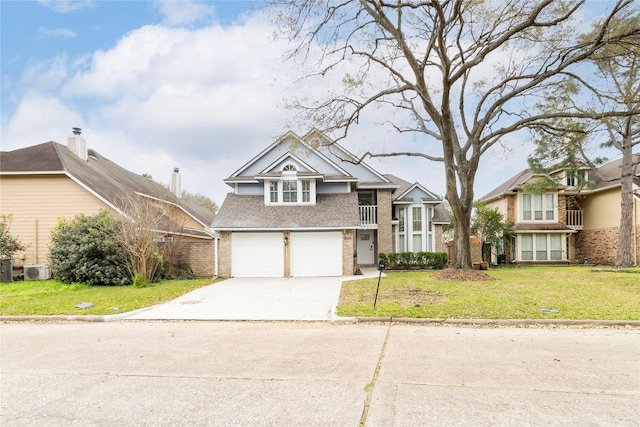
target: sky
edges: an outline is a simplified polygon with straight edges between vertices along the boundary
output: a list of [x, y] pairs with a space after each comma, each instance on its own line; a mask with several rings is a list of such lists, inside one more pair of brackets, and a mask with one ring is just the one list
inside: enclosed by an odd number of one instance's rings
[[[307, 133], [311, 126], [297, 120], [286, 104], [302, 71], [284, 57], [291, 47], [284, 39], [273, 39], [274, 25], [257, 1], [131, 1], [65, 0], [13, 1], [1, 0], [0, 5], [1, 114], [0, 145], [3, 152], [51, 141], [65, 144], [73, 126], [80, 127], [88, 147], [134, 173], [151, 175], [158, 182], [168, 184], [174, 167], [180, 168], [183, 190], [207, 196], [220, 205], [231, 188], [222, 181], [289, 130], [301, 136]], [[526, 157], [533, 150], [527, 141], [509, 140], [507, 150], [497, 147], [484, 156], [476, 179], [475, 194], [477, 199], [527, 166]], [[419, 182], [436, 194], [445, 194], [445, 178], [443, 165], [423, 159], [398, 157], [366, 160], [380, 173], [391, 173], [411, 182]], [[341, 145], [357, 155], [373, 145], [389, 150], [398, 146], [399, 136], [388, 128], [383, 128], [375, 114], [364, 120]], [[338, 89], [339, 81], [325, 81], [326, 87], [317, 87], [319, 95]], [[411, 140], [414, 149], [424, 141]]]

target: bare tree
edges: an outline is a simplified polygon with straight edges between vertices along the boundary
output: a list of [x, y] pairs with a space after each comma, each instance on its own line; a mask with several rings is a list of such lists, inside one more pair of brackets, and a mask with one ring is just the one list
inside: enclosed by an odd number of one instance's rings
[[297, 41], [297, 47], [291, 56], [313, 67], [306, 78], [317, 78], [316, 84], [336, 73], [343, 73], [344, 94], [329, 94], [318, 102], [294, 101], [293, 105], [301, 110], [304, 119], [332, 135], [336, 141], [346, 137], [366, 111], [374, 107], [391, 107], [397, 115], [388, 121], [398, 132], [413, 132], [423, 135], [428, 141], [415, 151], [365, 152], [361, 158], [391, 156], [416, 156], [445, 164], [446, 197], [455, 218], [455, 268], [471, 268], [471, 259], [469, 240], [475, 181], [481, 157], [496, 144], [506, 144], [505, 136], [526, 130], [555, 117], [562, 117], [570, 113], [538, 111], [535, 102], [561, 81], [563, 72], [579, 72], [579, 66], [608, 44], [627, 38], [630, 34], [625, 30], [607, 38], [613, 19], [632, 7], [632, 0], [620, 0], [605, 5], [607, 9], [591, 37], [581, 38], [580, 26], [585, 12], [585, 1], [557, 0], [507, 0], [503, 1], [447, 0], [414, 1], [348, 0], [329, 2], [314, 0], [273, 0], [277, 18], [287, 38]]
[[126, 268], [135, 283], [147, 284], [152, 282], [158, 270], [162, 268], [163, 260], [159, 250], [157, 237], [161, 234], [163, 218], [162, 212], [150, 199], [139, 196], [125, 197], [119, 201], [118, 206], [124, 215], [117, 219], [117, 231], [116, 238], [126, 254]]

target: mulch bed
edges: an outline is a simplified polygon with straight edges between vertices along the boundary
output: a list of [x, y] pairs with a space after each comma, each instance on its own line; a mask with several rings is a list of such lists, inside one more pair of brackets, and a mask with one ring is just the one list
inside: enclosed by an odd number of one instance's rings
[[449, 268], [436, 272], [432, 277], [437, 280], [456, 281], [478, 281], [497, 280], [497, 279], [483, 272], [478, 270], [466, 269], [455, 269]]

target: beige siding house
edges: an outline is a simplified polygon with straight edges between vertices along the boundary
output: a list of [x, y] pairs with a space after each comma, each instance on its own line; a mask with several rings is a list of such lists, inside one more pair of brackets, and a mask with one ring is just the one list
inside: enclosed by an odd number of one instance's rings
[[[621, 196], [620, 173], [621, 161], [617, 160], [604, 165], [597, 170], [584, 170], [585, 176], [592, 184], [583, 188], [576, 188], [577, 180], [561, 171], [556, 172], [552, 178], [558, 185], [547, 190], [542, 194], [527, 193], [526, 186], [540, 179], [528, 169], [524, 170], [481, 198], [490, 207], [496, 207], [510, 220], [514, 222], [516, 235], [510, 242], [505, 242], [504, 252], [507, 262], [528, 263], [564, 263], [569, 262], [614, 265], [616, 256], [621, 214]], [[633, 181], [633, 210], [634, 232], [632, 238], [632, 258], [636, 266], [640, 263], [640, 155], [634, 155], [635, 170]]]
[[122, 214], [124, 201], [141, 200], [149, 201], [157, 211], [161, 221], [157, 230], [158, 240], [165, 254], [165, 261], [169, 255], [170, 267], [204, 276], [213, 276], [215, 272], [215, 241], [209, 226], [216, 215], [179, 197], [179, 172], [175, 169], [172, 179], [175, 188], [168, 189], [153, 181], [124, 169], [92, 150], [84, 150], [85, 143], [76, 127], [66, 146], [53, 142], [49, 142], [8, 152], [0, 152], [0, 214], [12, 215], [11, 232], [26, 246], [26, 250], [15, 254], [15, 267], [19, 270], [26, 265], [47, 264], [51, 230], [55, 227], [60, 219], [70, 219], [79, 214], [92, 215], [104, 210], [114, 214]]

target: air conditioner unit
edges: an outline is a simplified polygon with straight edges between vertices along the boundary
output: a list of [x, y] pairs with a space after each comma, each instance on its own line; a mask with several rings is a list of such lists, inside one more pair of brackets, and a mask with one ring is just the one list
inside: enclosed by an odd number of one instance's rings
[[45, 280], [50, 279], [51, 275], [50, 266], [47, 264], [28, 264], [24, 266], [24, 280], [28, 281], [37, 280]]

